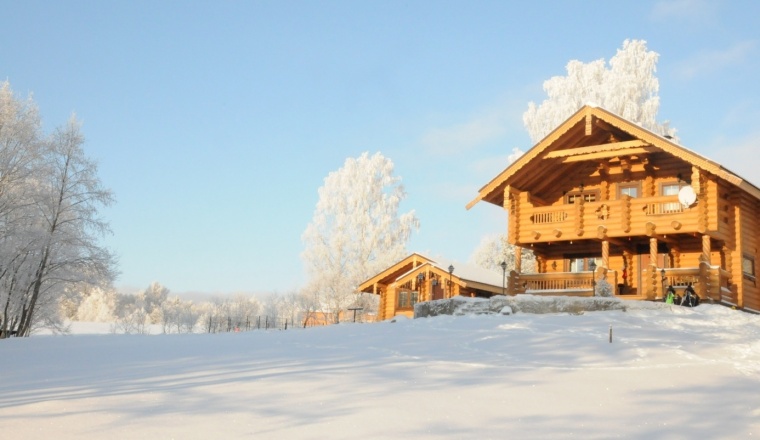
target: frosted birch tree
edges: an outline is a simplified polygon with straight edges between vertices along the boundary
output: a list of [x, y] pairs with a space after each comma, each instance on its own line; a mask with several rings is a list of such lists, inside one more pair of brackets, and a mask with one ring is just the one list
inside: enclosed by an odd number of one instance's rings
[[[516, 261], [515, 246], [508, 243], [506, 234], [498, 234], [483, 237], [480, 244], [473, 253], [470, 259], [472, 263], [480, 267], [502, 274], [503, 270], [500, 263], [504, 262], [507, 264], [506, 269], [507, 273], [516, 268]], [[528, 273], [535, 272], [535, 256], [529, 249], [523, 249], [521, 261], [521, 272]]]
[[97, 242], [108, 230], [108, 224], [98, 217], [98, 209], [112, 202], [111, 193], [102, 186], [98, 177], [96, 164], [87, 158], [82, 147], [84, 140], [75, 118], [49, 136], [43, 136], [37, 111], [31, 100], [24, 102], [14, 98], [7, 81], [0, 86], [0, 308], [0, 338], [10, 335], [28, 336], [34, 327], [41, 325], [56, 327], [60, 325], [61, 305], [67, 294], [67, 289], [84, 283], [104, 286], [109, 285], [114, 273], [114, 257]]
[[597, 105], [660, 135], [675, 136], [675, 130], [670, 128], [667, 122], [660, 124], [655, 119], [660, 106], [659, 89], [659, 82], [655, 75], [659, 54], [648, 50], [644, 40], [624, 40], [622, 48], [609, 60], [609, 67], [603, 58], [586, 64], [577, 60], [570, 61], [566, 66], [567, 76], [557, 76], [545, 81], [543, 87], [548, 96], [540, 105], [530, 102], [527, 110], [523, 116], [523, 122], [533, 142], [538, 142], [585, 104]]
[[359, 283], [373, 274], [399, 260], [405, 255], [405, 247], [412, 232], [419, 228], [419, 222], [413, 210], [403, 214], [399, 212], [399, 206], [405, 195], [400, 177], [393, 175], [394, 166], [392, 161], [379, 153], [370, 156], [366, 152], [357, 158], [348, 158], [342, 168], [328, 175], [319, 191], [319, 198], [312, 220], [302, 236], [305, 247], [302, 257], [306, 265], [310, 278], [307, 289], [315, 297], [323, 312], [330, 313], [337, 321], [339, 314], [355, 300], [355, 290]]

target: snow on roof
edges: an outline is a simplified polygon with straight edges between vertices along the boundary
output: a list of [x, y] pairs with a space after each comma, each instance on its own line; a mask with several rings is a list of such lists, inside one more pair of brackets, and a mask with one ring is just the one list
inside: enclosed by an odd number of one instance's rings
[[431, 258], [418, 253], [417, 254], [430, 261], [430, 263], [426, 263], [410, 270], [396, 278], [400, 279], [412, 272], [427, 264], [434, 266], [447, 273], [450, 265], [454, 267], [453, 275], [465, 281], [473, 281], [498, 287], [502, 286], [503, 280], [503, 274], [499, 274], [493, 271], [486, 269], [467, 263], [462, 263], [457, 261], [439, 257]]

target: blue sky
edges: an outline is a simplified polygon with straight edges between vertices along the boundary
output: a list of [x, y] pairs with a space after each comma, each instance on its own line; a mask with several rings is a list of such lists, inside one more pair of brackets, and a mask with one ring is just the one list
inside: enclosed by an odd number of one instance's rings
[[0, 79], [7, 79], [18, 96], [34, 95], [48, 130], [65, 123], [72, 112], [82, 121], [89, 155], [99, 162], [101, 180], [114, 191], [117, 203], [103, 212], [114, 232], [105, 241], [119, 256], [121, 274], [115, 285], [123, 289], [143, 288], [157, 280], [176, 293], [287, 292], [306, 283], [300, 236], [313, 215], [318, 189], [327, 174], [341, 166], [346, 158], [379, 151], [393, 160], [408, 194], [401, 209], [415, 209], [422, 225], [409, 244], [410, 250], [466, 261], [484, 235], [501, 233], [506, 223], [502, 210], [484, 203], [467, 212], [464, 207], [488, 181], [507, 165], [507, 156], [515, 146], [527, 151], [531, 144], [521, 119], [529, 101], [543, 101], [542, 81], [563, 73], [568, 60], [610, 59], [625, 39], [645, 39], [650, 50], [658, 51], [661, 105], [658, 119], [671, 121], [684, 145], [719, 162], [760, 185], [760, 58], [759, 1], [710, 2], [694, 0], [618, 2], [400, 1], [0, 1], [4, 18], [0, 31]]

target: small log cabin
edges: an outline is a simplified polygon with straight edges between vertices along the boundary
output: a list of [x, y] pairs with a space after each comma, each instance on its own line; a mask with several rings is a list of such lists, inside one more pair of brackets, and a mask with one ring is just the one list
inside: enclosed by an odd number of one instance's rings
[[361, 292], [376, 294], [380, 296], [377, 319], [381, 321], [399, 315], [414, 317], [414, 303], [448, 298], [458, 295], [473, 297], [489, 297], [496, 294], [506, 293], [506, 273], [501, 274], [470, 265], [439, 259], [433, 259], [414, 253], [362, 283], [357, 290]]
[[[507, 213], [508, 241], [517, 246], [517, 267], [508, 274], [507, 294], [559, 294], [586, 289], [591, 296], [593, 283], [603, 278], [615, 287], [615, 295], [623, 299], [659, 300], [669, 285], [681, 289], [691, 284], [703, 301], [711, 300], [760, 313], [760, 290], [756, 278], [756, 261], [760, 244], [760, 189], [713, 161], [601, 108], [586, 105], [483, 187], [467, 209], [482, 201], [502, 207]], [[521, 273], [519, 253], [529, 248], [537, 257], [537, 274]]]

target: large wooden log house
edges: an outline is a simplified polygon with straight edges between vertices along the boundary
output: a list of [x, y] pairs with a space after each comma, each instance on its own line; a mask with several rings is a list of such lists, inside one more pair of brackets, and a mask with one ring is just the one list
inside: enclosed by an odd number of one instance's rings
[[467, 209], [482, 201], [502, 207], [508, 213], [507, 230], [509, 242], [517, 246], [517, 254], [528, 248], [537, 256], [537, 274], [521, 273], [520, 263], [509, 275], [507, 293], [559, 294], [584, 290], [591, 294], [592, 276], [591, 267], [597, 267], [593, 280], [605, 279], [615, 287], [615, 295], [622, 298], [649, 300], [661, 299], [667, 286], [679, 288], [692, 284], [702, 300], [718, 302], [760, 312], [760, 291], [756, 279], [756, 261], [760, 240], [760, 189], [713, 161], [601, 108], [586, 105], [482, 188]]

